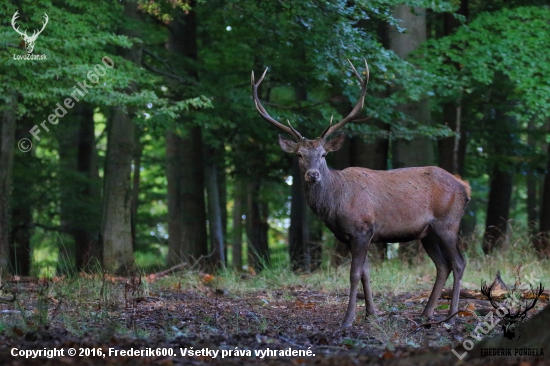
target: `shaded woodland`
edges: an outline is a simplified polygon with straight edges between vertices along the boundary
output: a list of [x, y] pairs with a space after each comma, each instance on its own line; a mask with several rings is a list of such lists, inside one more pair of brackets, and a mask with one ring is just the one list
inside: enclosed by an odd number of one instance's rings
[[[325, 260], [338, 265], [348, 249], [336, 240], [305, 204], [295, 158], [280, 151], [276, 130], [257, 115], [251, 98], [250, 73], [270, 69], [261, 87], [260, 98], [273, 117], [289, 121], [309, 138], [319, 135], [332, 117], [346, 116], [356, 102], [358, 86], [345, 59], [360, 65], [364, 57], [370, 66], [369, 88], [362, 116], [345, 127], [346, 141], [344, 149], [329, 155], [329, 166], [338, 169], [355, 166], [381, 170], [434, 164], [470, 182], [473, 194], [461, 227], [464, 246], [475, 245], [487, 255], [506, 247], [510, 228], [525, 230], [540, 257], [550, 256], [550, 175], [549, 142], [550, 90], [548, 81], [549, 55], [550, 8], [542, 1], [421, 1], [380, 3], [368, 1], [136, 1], [119, 2], [9, 1], [1, 4], [0, 93], [2, 97], [0, 143], [0, 265], [3, 274], [34, 275], [73, 273], [101, 269], [112, 274], [129, 274], [138, 267], [154, 269], [186, 263], [242, 270], [244, 265], [257, 271], [278, 262], [300, 272], [314, 272]], [[46, 60], [19, 60], [14, 55], [26, 54], [25, 43], [9, 22], [18, 10], [17, 26], [30, 32], [40, 27], [46, 12], [50, 21], [37, 39], [33, 53], [47, 55]], [[88, 83], [89, 89], [62, 117], [49, 119], [66, 98], [83, 89], [79, 83]], [[418, 244], [399, 245], [398, 255], [407, 261], [417, 255]], [[381, 260], [388, 258], [388, 247], [381, 243], [370, 251]], [[21, 141], [33, 143], [30, 151], [23, 152]]]

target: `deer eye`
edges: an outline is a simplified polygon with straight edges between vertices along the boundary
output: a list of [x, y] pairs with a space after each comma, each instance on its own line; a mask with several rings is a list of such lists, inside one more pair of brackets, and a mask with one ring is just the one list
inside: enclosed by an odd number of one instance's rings
[[301, 158], [304, 156], [300, 153], [297, 153], [297, 155], [300, 159]]
[[322, 155], [323, 158], [327, 156], [326, 155], [328, 154], [324, 153]]

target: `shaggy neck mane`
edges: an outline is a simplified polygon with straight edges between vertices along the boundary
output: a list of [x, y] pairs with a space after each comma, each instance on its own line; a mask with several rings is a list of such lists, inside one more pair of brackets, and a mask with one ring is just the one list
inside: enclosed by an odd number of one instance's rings
[[315, 183], [306, 181], [304, 179], [305, 172], [301, 172], [303, 188], [306, 200], [313, 212], [323, 220], [327, 220], [336, 207], [332, 207], [337, 200], [336, 197], [341, 189], [341, 185], [338, 184], [339, 176], [340, 171], [332, 170], [324, 163], [319, 168], [321, 180]]

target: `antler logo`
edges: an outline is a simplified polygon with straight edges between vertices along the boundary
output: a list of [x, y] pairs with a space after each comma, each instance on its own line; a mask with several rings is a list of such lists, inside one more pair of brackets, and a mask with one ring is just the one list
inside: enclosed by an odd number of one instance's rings
[[44, 20], [42, 28], [40, 31], [34, 30], [32, 35], [30, 36], [27, 35], [27, 31], [21, 32], [18, 25], [16, 28], [16, 21], [19, 16], [18, 11], [16, 11], [12, 18], [11, 24], [15, 31], [20, 34], [23, 38], [25, 45], [27, 49], [27, 53], [30, 54], [32, 53], [35, 45], [36, 40], [45, 28], [47, 24], [49, 19], [46, 13], [44, 15]]

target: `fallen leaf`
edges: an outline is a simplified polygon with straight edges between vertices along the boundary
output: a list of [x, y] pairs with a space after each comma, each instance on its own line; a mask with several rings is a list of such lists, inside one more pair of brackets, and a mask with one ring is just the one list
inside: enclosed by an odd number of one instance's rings
[[211, 274], [204, 274], [202, 277], [202, 281], [206, 284], [211, 283], [215, 278], [216, 277]]

